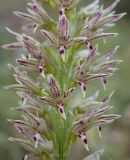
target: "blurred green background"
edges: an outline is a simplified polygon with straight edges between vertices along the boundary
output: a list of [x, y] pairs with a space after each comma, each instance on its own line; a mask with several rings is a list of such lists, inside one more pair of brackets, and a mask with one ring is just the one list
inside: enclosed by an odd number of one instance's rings
[[[104, 154], [102, 158], [104, 160], [130, 160], [130, 69], [130, 8], [130, 0], [121, 0], [120, 4], [118, 5], [116, 9], [118, 13], [123, 12], [128, 12], [124, 19], [117, 23], [116, 27], [111, 30], [114, 32], [119, 32], [119, 37], [117, 37], [112, 40], [108, 40], [108, 44], [102, 44], [101, 49], [105, 51], [109, 48], [113, 47], [119, 43], [120, 47], [118, 54], [116, 56], [124, 60], [119, 66], [119, 70], [109, 81], [107, 87], [107, 91], [103, 91], [103, 95], [111, 92], [109, 91], [115, 90], [115, 94], [112, 98], [112, 103], [115, 107], [112, 111], [122, 115], [122, 118], [110, 125], [105, 126], [103, 129], [103, 137], [101, 141], [97, 134], [96, 130], [90, 131], [89, 136], [90, 147], [91, 149], [90, 153], [97, 149], [105, 148]], [[16, 92], [4, 90], [3, 86], [11, 84], [15, 82], [7, 66], [8, 63], [15, 64], [15, 60], [18, 54], [11, 51], [4, 50], [0, 48], [0, 160], [18, 160], [21, 158], [25, 151], [17, 145], [12, 143], [8, 141], [8, 137], [16, 135], [15, 129], [5, 120], [7, 119], [20, 117], [10, 109], [17, 106], [17, 97], [15, 93]], [[0, 0], [0, 45], [12, 42], [15, 40], [13, 36], [7, 33], [4, 27], [7, 26], [12, 29], [17, 31], [21, 31], [21, 28], [24, 22], [12, 14], [12, 11], [16, 10], [25, 11], [26, 1], [28, 0]], [[71, 153], [72, 160], [81, 160], [86, 153], [84, 149], [80, 143], [77, 146], [76, 143], [72, 149], [72, 155]], [[115, 0], [102, 0], [102, 3], [105, 5], [114, 1]], [[89, 0], [82, 0], [82, 7], [85, 3], [90, 2]], [[95, 85], [94, 85], [94, 90], [99, 88]], [[88, 90], [92, 90], [90, 86]]]

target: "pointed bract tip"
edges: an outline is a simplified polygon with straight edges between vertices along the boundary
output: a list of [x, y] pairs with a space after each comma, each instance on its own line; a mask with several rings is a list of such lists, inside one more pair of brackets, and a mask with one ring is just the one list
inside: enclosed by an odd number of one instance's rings
[[19, 42], [15, 42], [17, 43], [6, 44], [2, 46], [1, 47], [5, 49], [13, 49], [13, 50], [17, 49], [21, 49], [22, 47], [22, 46]]
[[20, 35], [16, 32], [7, 27], [4, 28], [10, 33], [16, 36]]
[[120, 47], [118, 44], [115, 48], [116, 52]]

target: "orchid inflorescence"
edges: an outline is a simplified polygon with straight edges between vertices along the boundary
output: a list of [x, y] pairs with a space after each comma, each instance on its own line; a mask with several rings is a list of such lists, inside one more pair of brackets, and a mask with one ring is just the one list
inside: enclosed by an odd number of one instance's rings
[[[17, 33], [8, 28], [5, 29], [16, 37], [17, 41], [11, 44], [7, 44], [2, 47], [9, 49], [17, 50], [24, 53], [21, 57], [16, 60], [17, 66], [15, 67], [9, 64], [11, 71], [17, 82], [18, 83], [5, 87], [8, 89], [14, 89], [19, 96], [20, 96], [19, 105], [16, 109], [17, 111], [22, 113], [23, 120], [9, 120], [9, 122], [13, 123], [18, 132], [22, 135], [23, 138], [10, 138], [11, 141], [14, 141], [26, 149], [28, 153], [23, 158], [23, 160], [27, 160], [32, 158], [42, 160], [64, 160], [68, 159], [69, 152], [72, 142], [79, 138], [82, 142], [87, 150], [89, 150], [88, 143], [87, 133], [91, 128], [96, 127], [101, 137], [102, 124], [110, 123], [121, 116], [114, 114], [106, 114], [112, 107], [109, 102], [113, 92], [108, 96], [99, 101], [98, 96], [99, 92], [97, 91], [91, 96], [87, 96], [87, 88], [91, 80], [100, 80], [104, 87], [106, 86], [108, 77], [112, 76], [117, 70], [116, 65], [122, 61], [120, 60], [112, 60], [112, 56], [117, 52], [118, 46], [115, 47], [101, 56], [100, 56], [98, 48], [98, 42], [102, 40], [104, 41], [109, 38], [115, 37], [118, 33], [109, 33], [105, 30], [115, 25], [114, 23], [123, 17], [126, 13], [118, 14], [113, 11], [119, 0], [116, 1], [106, 9], [102, 6], [99, 5], [99, 0], [97, 0], [85, 7], [84, 7], [77, 11], [75, 6], [82, 1], [80, 0], [30, 0], [27, 9], [28, 13], [24, 13], [16, 11], [14, 13], [21, 18], [26, 19], [29, 23], [23, 28], [25, 29], [34, 32], [33, 33], [41, 31], [41, 34], [45, 39], [41, 42], [29, 35]], [[54, 18], [50, 17], [44, 8], [49, 7], [58, 10], [59, 18], [55, 20]], [[92, 155], [83, 160], [95, 160], [94, 157], [100, 158], [102, 150], [96, 152]], [[77, 97], [77, 92], [83, 94], [75, 104], [74, 102]]]

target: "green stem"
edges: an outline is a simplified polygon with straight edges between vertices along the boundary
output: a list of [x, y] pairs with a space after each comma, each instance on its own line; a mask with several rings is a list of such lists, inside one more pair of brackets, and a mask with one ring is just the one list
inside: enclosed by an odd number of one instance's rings
[[67, 118], [65, 121], [53, 107], [51, 116], [52, 120], [53, 124], [52, 124], [53, 126], [52, 131], [52, 135], [54, 150], [55, 160], [66, 160], [68, 159], [68, 155], [70, 147], [71, 138], [70, 134], [71, 136], [70, 130], [71, 132], [71, 121], [70, 117], [66, 114]]

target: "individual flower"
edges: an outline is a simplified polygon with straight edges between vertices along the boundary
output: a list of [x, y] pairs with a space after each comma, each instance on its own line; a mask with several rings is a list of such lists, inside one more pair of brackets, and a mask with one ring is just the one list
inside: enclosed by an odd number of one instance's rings
[[[120, 60], [111, 60], [112, 55], [116, 53], [118, 48], [118, 46], [113, 49], [110, 51], [104, 54], [105, 55], [99, 58], [94, 61], [93, 61], [96, 56], [97, 50], [97, 45], [96, 47], [92, 47], [89, 43], [89, 53], [87, 57], [83, 59], [79, 59], [79, 62], [75, 72], [75, 80], [81, 87], [82, 92], [85, 92], [86, 90], [86, 86], [87, 84], [90, 80], [99, 79], [103, 80], [103, 84], [106, 84], [106, 78], [114, 74], [117, 69], [115, 66], [122, 61]], [[84, 96], [84, 93], [83, 94]]]
[[109, 105], [108, 104], [113, 93], [110, 94], [110, 95], [106, 97], [100, 102], [95, 101], [95, 100], [97, 97], [97, 95], [90, 97], [86, 100], [84, 100], [88, 103], [84, 103], [84, 107], [83, 106], [83, 104], [81, 104], [83, 108], [80, 109], [82, 114], [77, 118], [75, 118], [75, 121], [73, 123], [73, 127], [75, 134], [83, 141], [83, 145], [84, 143], [86, 149], [88, 150], [88, 141], [86, 133], [92, 128], [95, 127], [97, 127], [98, 132], [100, 137], [101, 137], [101, 132], [102, 130], [101, 125], [108, 123], [112, 123], [112, 122], [120, 117], [120, 115], [112, 114], [105, 114], [113, 107]]
[[45, 96], [41, 97], [43, 96], [39, 97], [39, 98], [44, 101], [50, 105], [51, 105], [55, 106], [60, 115], [65, 119], [66, 119], [66, 117], [64, 109], [63, 99], [59, 89], [57, 85], [55, 80], [51, 77], [49, 77], [49, 82], [50, 94], [49, 96]]
[[[55, 23], [54, 20], [50, 17], [42, 6], [41, 3], [36, 0], [31, 1], [33, 2], [28, 3], [28, 7], [27, 9], [28, 13], [18, 12], [20, 11], [15, 11], [14, 14], [20, 17], [29, 21], [30, 22], [27, 26], [28, 29], [31, 30], [29, 29], [33, 30], [34, 33], [36, 31], [38, 27], [48, 27], [49, 29], [49, 24], [52, 23], [55, 27]], [[51, 27], [50, 29], [52, 29]]]

